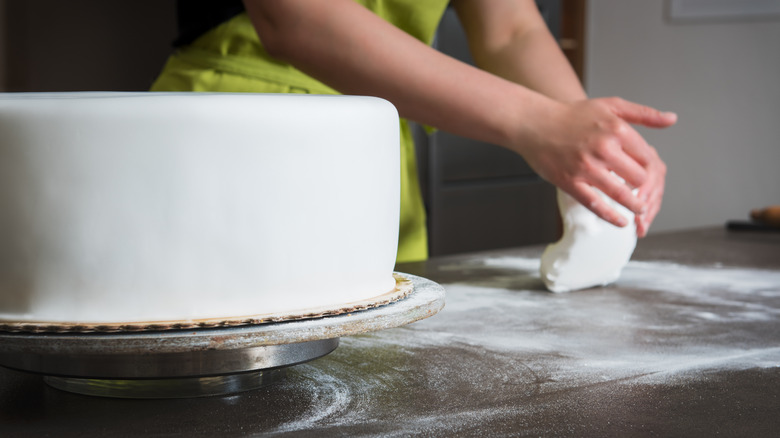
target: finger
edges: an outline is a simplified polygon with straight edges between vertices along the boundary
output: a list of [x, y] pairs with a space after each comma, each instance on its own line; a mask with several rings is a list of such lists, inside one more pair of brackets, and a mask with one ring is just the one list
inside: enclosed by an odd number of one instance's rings
[[663, 194], [663, 183], [660, 188], [651, 188], [649, 192], [645, 193], [641, 193], [642, 189], [641, 188], [639, 193], [648, 199], [647, 206], [647, 211], [643, 214], [636, 216], [637, 232], [637, 236], [641, 238], [645, 236], [656, 216], [660, 211]]
[[658, 191], [655, 195], [651, 195], [653, 196], [648, 204], [648, 208], [645, 214], [639, 216], [643, 223], [643, 232], [645, 235], [647, 231], [657, 215], [660, 211], [662, 200], [662, 191]]
[[613, 225], [619, 227], [623, 227], [628, 225], [628, 220], [613, 208], [587, 184], [583, 183], [576, 183], [569, 192], [571, 196], [599, 217]]
[[642, 238], [646, 236], [652, 222], [658, 210], [657, 208], [653, 208], [647, 212], [649, 213], [635, 216], [636, 230], [638, 238]]
[[648, 158], [644, 153], [640, 160], [628, 151], [632, 148], [627, 148], [621, 145], [619, 148], [612, 148], [602, 153], [600, 158], [604, 161], [606, 167], [627, 183], [631, 187], [636, 188], [645, 184], [648, 178], [648, 173], [644, 166], [647, 164], [643, 162]]
[[646, 236], [647, 232], [647, 228], [644, 221], [641, 216], [636, 216], [635, 218], [636, 230], [636, 234], [638, 238], [642, 238]]
[[658, 210], [656, 207], [650, 207], [645, 214], [636, 215], [635, 218], [637, 237], [642, 238], [646, 236], [651, 223], [654, 217]]
[[[646, 167], [654, 155], [654, 150], [634, 128], [624, 120], [616, 119], [608, 126], [606, 140], [603, 140], [598, 151], [601, 156], [613, 158], [617, 156], [614, 152], [615, 149], [620, 149], [631, 157], [642, 167]], [[615, 144], [620, 146], [614, 149]]]
[[622, 151], [629, 155], [641, 167], [646, 168], [656, 155], [655, 151], [633, 127], [626, 123], [616, 132], [616, 138], [620, 143]]
[[612, 173], [607, 171], [591, 175], [592, 181], [592, 186], [602, 191], [607, 196], [636, 214], [641, 214], [645, 212], [645, 203], [633, 193], [632, 188], [627, 185], [624, 181]]
[[633, 124], [637, 124], [649, 127], [661, 128], [670, 126], [676, 123], [677, 119], [677, 114], [670, 112], [663, 112], [651, 107], [624, 100], [619, 98], [615, 98], [610, 101], [613, 107], [613, 113], [624, 120]]
[[648, 150], [651, 156], [646, 168], [648, 178], [642, 186], [638, 187], [640, 199], [647, 202], [656, 200], [659, 205], [663, 196], [664, 190], [666, 170], [666, 165], [660, 158], [656, 150], [652, 146], [648, 146]]

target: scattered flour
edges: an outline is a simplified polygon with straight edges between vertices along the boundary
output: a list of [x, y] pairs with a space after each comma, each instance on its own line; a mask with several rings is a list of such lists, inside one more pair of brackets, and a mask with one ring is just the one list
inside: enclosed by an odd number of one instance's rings
[[413, 429], [424, 435], [455, 435], [494, 430], [506, 421], [534, 422], [536, 417], [581, 411], [579, 401], [609, 409], [612, 397], [625, 397], [636, 389], [645, 397], [642, 385], [689, 385], [723, 371], [780, 368], [780, 271], [730, 268], [721, 266], [694, 267], [664, 262], [629, 262], [615, 287], [594, 288], [569, 294], [547, 293], [538, 274], [539, 259], [503, 257], [467, 263], [466, 269], [480, 270], [468, 283], [445, 284], [448, 305], [436, 316], [407, 326], [343, 339], [340, 348], [324, 358], [295, 368], [277, 391], [307, 402], [295, 417], [275, 431], [284, 433], [309, 429], [327, 434], [330, 427], [338, 433], [358, 432], [363, 435], [402, 436]]
[[[621, 293], [610, 287], [587, 290], [572, 294], [551, 296], [538, 289], [514, 290], [456, 284], [447, 286], [448, 298], [446, 310], [462, 314], [465, 320], [473, 309], [483, 308], [495, 317], [485, 330], [470, 332], [469, 337], [493, 348], [535, 351], [559, 352], [571, 360], [572, 369], [590, 369], [607, 374], [660, 373], [717, 368], [780, 367], [780, 350], [776, 335], [780, 333], [780, 271], [725, 267], [721, 265], [697, 267], [664, 262], [633, 261], [628, 263], [616, 285], [620, 287]], [[537, 277], [538, 259], [504, 257], [484, 260], [484, 266], [516, 270], [516, 275], [532, 278]], [[447, 320], [433, 318], [430, 325], [447, 325]]]

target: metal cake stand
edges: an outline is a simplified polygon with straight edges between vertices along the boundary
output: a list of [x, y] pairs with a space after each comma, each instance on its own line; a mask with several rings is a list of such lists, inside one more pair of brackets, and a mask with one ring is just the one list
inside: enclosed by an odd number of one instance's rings
[[319, 318], [223, 328], [107, 333], [0, 333], [0, 366], [44, 375], [47, 383], [59, 389], [89, 395], [129, 398], [170, 398], [221, 395], [254, 389], [276, 381], [283, 376], [288, 367], [327, 355], [337, 347], [340, 337], [397, 327], [432, 316], [444, 306], [444, 288], [428, 279], [407, 274], [401, 274], [412, 282], [413, 290], [405, 298], [379, 307]]

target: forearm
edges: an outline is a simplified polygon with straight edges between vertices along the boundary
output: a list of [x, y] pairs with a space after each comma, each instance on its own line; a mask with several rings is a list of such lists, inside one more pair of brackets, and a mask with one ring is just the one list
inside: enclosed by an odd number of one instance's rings
[[[478, 66], [489, 72], [537, 91], [549, 97], [562, 101], [574, 101], [588, 98], [577, 77], [567, 60], [548, 31], [545, 29], [532, 31], [514, 41], [500, 52], [479, 55]], [[533, 62], [523, 62], [524, 59], [533, 60]], [[512, 52], [517, 56], [509, 56]]]
[[[654, 151], [629, 124], [663, 127], [673, 124], [677, 116], [617, 99], [587, 100], [579, 82], [541, 20], [532, 0], [458, 0], [457, 7], [474, 9], [462, 19], [475, 49], [477, 61], [489, 72], [475, 68], [435, 51], [351, 0], [243, 0], [265, 47], [271, 55], [283, 60], [343, 93], [383, 97], [393, 103], [404, 117], [460, 135], [506, 147], [522, 155], [537, 173], [574, 197], [605, 220], [617, 225], [625, 220], [590, 188], [595, 187], [637, 214], [650, 210], [648, 224], [660, 205], [664, 168]], [[650, 201], [632, 195], [631, 187], [639, 188], [640, 197], [650, 196]], [[613, 172], [626, 182], [618, 181]]]
[[533, 0], [510, 1], [496, 0], [458, 0], [453, 3], [467, 34], [470, 50], [477, 66], [496, 75], [561, 101], [578, 101], [587, 97], [580, 82], [571, 66], [548, 29]]
[[530, 120], [539, 114], [539, 109], [554, 102], [538, 93], [439, 53], [350, 0], [306, 1], [299, 5], [297, 1], [272, 2], [262, 1], [246, 1], [248, 11], [264, 44], [272, 55], [286, 61], [342, 93], [380, 96], [392, 102], [404, 117], [457, 134], [510, 147], [522, 133], [517, 120]]
[[[574, 197], [602, 218], [616, 225], [625, 223], [616, 211], [598, 199], [591, 188], [595, 187], [636, 213], [637, 233], [642, 237], [660, 207], [664, 184], [665, 166], [656, 153], [628, 123], [634, 123], [663, 128], [674, 123], [676, 116], [616, 99], [588, 101], [579, 80], [552, 36], [532, 0], [452, 0], [468, 37], [470, 49], [477, 65], [489, 72], [565, 103], [563, 111], [533, 121], [535, 136], [523, 138], [528, 142], [515, 148], [540, 175]], [[639, 188], [639, 197], [632, 195], [631, 188]]]

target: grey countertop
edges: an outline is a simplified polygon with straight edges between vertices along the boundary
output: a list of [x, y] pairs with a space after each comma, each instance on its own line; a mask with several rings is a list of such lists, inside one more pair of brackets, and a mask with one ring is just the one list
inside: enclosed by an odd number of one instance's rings
[[0, 436], [245, 436], [250, 435], [339, 436], [562, 436], [775, 436], [780, 428], [780, 233], [732, 232], [714, 228], [652, 235], [641, 242], [617, 285], [565, 294], [546, 293], [536, 273], [541, 246], [431, 259], [424, 263], [399, 265], [396, 269], [435, 280], [447, 288], [447, 307], [436, 316], [404, 327], [345, 338], [329, 356], [292, 368], [284, 381], [261, 389], [225, 397], [169, 400], [120, 400], [74, 395], [45, 386], [40, 376], [0, 368]]

